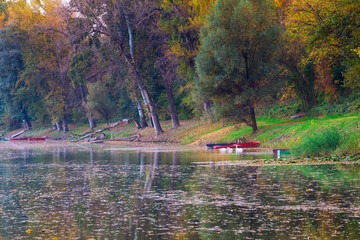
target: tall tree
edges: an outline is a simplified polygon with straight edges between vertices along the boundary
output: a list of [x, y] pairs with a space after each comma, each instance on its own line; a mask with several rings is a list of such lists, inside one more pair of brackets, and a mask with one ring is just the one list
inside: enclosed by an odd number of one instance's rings
[[69, 75], [72, 81], [74, 86], [79, 88], [82, 104], [86, 112], [90, 128], [90, 129], [94, 129], [96, 126], [95, 120], [94, 120], [92, 111], [89, 108], [87, 102], [87, 92], [86, 83], [88, 79], [93, 76], [89, 76], [91, 72], [90, 70], [92, 66], [94, 61], [93, 56], [93, 52], [89, 49], [85, 49], [84, 51], [76, 53], [71, 61]]
[[[22, 90], [22, 86], [17, 84], [19, 79], [19, 75], [20, 71], [22, 71], [24, 67], [20, 45], [15, 35], [11, 34], [11, 30], [9, 29], [6, 31], [2, 31], [0, 35], [0, 97], [4, 105], [5, 114], [8, 114], [14, 122], [19, 122], [23, 120], [27, 129], [31, 129], [31, 124], [30, 119], [28, 113], [28, 103], [30, 102], [31, 96], [29, 96], [26, 100], [19, 95]], [[25, 93], [30, 94], [29, 91]]]
[[149, 106], [149, 109], [154, 126], [157, 135], [161, 134], [163, 131], [161, 127], [156, 107], [150, 95], [142, 77], [138, 70], [136, 62], [132, 55], [133, 43], [132, 32], [135, 29], [131, 29], [130, 21], [128, 11], [130, 10], [126, 4], [131, 4], [123, 1], [112, 1], [104, 0], [100, 1], [90, 0], [72, 0], [70, 3], [72, 7], [78, 11], [82, 16], [84, 21], [84, 25], [88, 28], [84, 30], [91, 34], [96, 34], [106, 36], [111, 39], [121, 52], [122, 53], [137, 85], [145, 102], [145, 104]]
[[31, 6], [26, 2], [20, 1], [12, 5], [10, 15], [9, 26], [19, 33], [22, 33], [22, 44], [23, 59], [25, 63], [25, 68], [21, 75], [22, 83], [28, 86], [35, 87], [36, 91], [45, 99], [48, 111], [54, 121], [58, 122], [62, 121], [64, 133], [68, 130], [67, 124], [70, 112], [69, 108], [71, 101], [70, 99], [71, 91], [69, 78], [67, 74], [71, 57], [71, 48], [68, 37], [66, 33], [66, 11], [62, 6], [61, 1], [51, 0], [39, 2], [33, 2]]
[[168, 36], [166, 44], [168, 45], [168, 55], [171, 55], [171, 62], [176, 61], [176, 72], [180, 85], [179, 94], [182, 95], [181, 104], [189, 109], [196, 111], [198, 110], [207, 112], [210, 108], [211, 101], [201, 94], [196, 86], [197, 75], [195, 69], [195, 58], [198, 53], [200, 45], [200, 28], [206, 21], [206, 16], [213, 3], [216, 1], [212, 0], [189, 0], [185, 1], [179, 0], [163, 0], [161, 3], [162, 14], [158, 24], [163, 32]]
[[202, 29], [202, 43], [199, 54], [196, 59], [197, 71], [199, 75], [199, 84], [203, 93], [216, 104], [220, 106], [222, 117], [235, 117], [241, 121], [252, 127], [254, 133], [257, 129], [255, 113], [255, 105], [263, 97], [272, 84], [272, 74], [275, 68], [274, 63], [274, 56], [277, 46], [277, 41], [279, 37], [279, 27], [275, 20], [275, 13], [273, 5], [273, 1], [249, 0], [218, 0], [208, 15], [207, 22]]

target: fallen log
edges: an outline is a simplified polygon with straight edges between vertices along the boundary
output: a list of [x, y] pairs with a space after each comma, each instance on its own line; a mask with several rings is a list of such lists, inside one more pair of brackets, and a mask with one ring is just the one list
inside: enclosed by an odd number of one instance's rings
[[299, 113], [298, 113], [294, 115], [293, 114], [290, 118], [291, 120], [303, 117], [307, 114], [305, 112], [301, 112]]
[[86, 132], [85, 134], [87, 135], [81, 137], [77, 140], [71, 142], [76, 142], [86, 139], [84, 138], [89, 138], [89, 140], [94, 137], [94, 136], [107, 130], [111, 130], [111, 129], [116, 127], [122, 124], [127, 124], [133, 122], [139, 127], [140, 126], [139, 122], [135, 119], [123, 119], [111, 125], [109, 125], [103, 128], [96, 131], [91, 131], [90, 133]]
[[28, 131], [28, 129], [25, 129], [11, 136], [11, 138], [15, 138]]

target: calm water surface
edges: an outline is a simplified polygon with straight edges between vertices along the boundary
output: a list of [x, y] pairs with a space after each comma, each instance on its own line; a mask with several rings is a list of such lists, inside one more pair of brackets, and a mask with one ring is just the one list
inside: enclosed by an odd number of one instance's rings
[[317, 165], [295, 166], [251, 166], [232, 164], [240, 161], [273, 156], [222, 154], [218, 152], [180, 149], [135, 148], [122, 150], [118, 147], [97, 148], [68, 146], [68, 147], [1, 149], [0, 157], [0, 239], [177, 239], [360, 239], [360, 165]]

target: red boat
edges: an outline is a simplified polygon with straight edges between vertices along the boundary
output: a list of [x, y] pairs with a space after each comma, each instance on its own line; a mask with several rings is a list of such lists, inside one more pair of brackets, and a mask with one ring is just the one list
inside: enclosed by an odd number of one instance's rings
[[249, 142], [247, 143], [234, 144], [222, 145], [216, 145], [213, 147], [214, 149], [229, 148], [251, 148], [258, 147], [260, 144], [260, 142]]
[[13, 138], [11, 139], [9, 140], [11, 141], [45, 141], [45, 138]]

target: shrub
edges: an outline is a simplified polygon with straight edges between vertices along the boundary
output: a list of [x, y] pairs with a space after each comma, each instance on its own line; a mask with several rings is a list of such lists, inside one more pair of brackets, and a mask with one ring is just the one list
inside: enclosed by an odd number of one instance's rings
[[340, 147], [339, 148], [339, 153], [346, 155], [355, 154], [360, 152], [360, 137], [359, 133], [355, 134], [348, 135], [343, 141]]
[[336, 128], [329, 128], [319, 132], [309, 135], [302, 137], [300, 142], [295, 146], [294, 150], [294, 154], [298, 156], [314, 156], [327, 155], [335, 151], [340, 144], [341, 137], [339, 133]]

